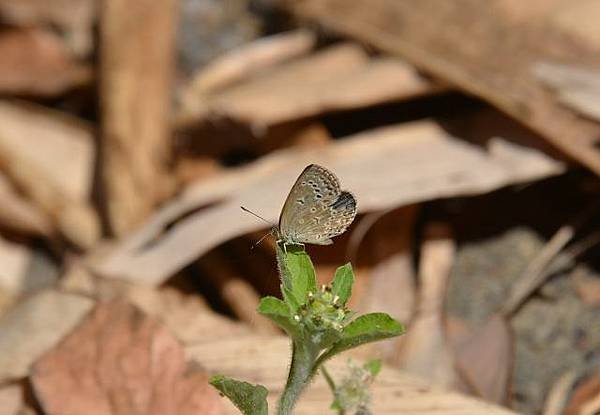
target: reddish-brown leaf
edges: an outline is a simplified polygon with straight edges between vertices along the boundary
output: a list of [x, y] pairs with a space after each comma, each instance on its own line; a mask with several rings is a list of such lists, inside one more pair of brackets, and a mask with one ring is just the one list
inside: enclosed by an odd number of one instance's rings
[[32, 379], [35, 393], [44, 411], [51, 414], [74, 415], [80, 414], [95, 415], [214, 415], [222, 413], [218, 394], [208, 385], [208, 375], [197, 368], [186, 366], [183, 349], [174, 337], [157, 321], [146, 316], [129, 304], [113, 302], [99, 304], [85, 321], [55, 348], [47, 353], [34, 365]]

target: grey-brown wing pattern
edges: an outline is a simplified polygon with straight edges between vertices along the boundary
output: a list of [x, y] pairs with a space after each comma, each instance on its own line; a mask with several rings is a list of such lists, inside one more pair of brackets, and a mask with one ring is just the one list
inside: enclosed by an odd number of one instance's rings
[[356, 214], [356, 200], [350, 192], [341, 192], [339, 183], [335, 175], [328, 170], [320, 166], [312, 164], [305, 168], [294, 184], [287, 198], [281, 213], [279, 223], [279, 233], [282, 240], [289, 243], [305, 243], [325, 245], [332, 243], [331, 238], [343, 233], [352, 222]]

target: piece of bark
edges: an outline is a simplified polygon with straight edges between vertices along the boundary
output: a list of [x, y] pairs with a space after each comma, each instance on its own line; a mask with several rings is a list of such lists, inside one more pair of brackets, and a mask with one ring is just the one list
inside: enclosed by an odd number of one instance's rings
[[455, 254], [455, 245], [448, 227], [442, 224], [430, 224], [426, 228], [422, 247], [418, 273], [420, 285], [418, 293], [417, 305], [414, 317], [394, 359], [396, 364], [402, 369], [426, 379], [432, 383], [447, 388], [453, 387], [458, 377], [455, 371], [455, 358], [450, 344], [445, 334], [444, 313], [444, 306], [448, 281]]
[[219, 395], [208, 383], [208, 375], [196, 366], [186, 364], [183, 349], [174, 337], [158, 321], [144, 315], [132, 306], [124, 303], [100, 303], [81, 325], [35, 363], [31, 377], [35, 395], [45, 413], [71, 415], [110, 415], [117, 414], [140, 415], [194, 415], [199, 414], [216, 415], [221, 413]]
[[402, 57], [419, 68], [446, 82], [481, 98], [528, 126], [557, 148], [595, 172], [600, 174], [600, 150], [597, 145], [600, 125], [581, 118], [555, 100], [550, 92], [536, 80], [531, 70], [533, 64], [543, 61], [563, 61], [600, 68], [600, 58], [597, 53], [598, 45], [590, 45], [568, 35], [543, 19], [516, 20], [502, 10], [502, 0], [481, 3], [476, 0], [457, 0], [440, 3], [435, 0], [422, 1], [416, 5], [411, 2], [399, 2], [392, 0], [365, 0], [349, 2], [342, 0], [310, 0], [301, 2], [283, 1], [285, 5], [302, 16], [316, 20], [328, 28], [356, 38], [382, 50]]
[[486, 150], [451, 137], [434, 123], [423, 121], [369, 131], [314, 149], [285, 149], [272, 154], [246, 166], [229, 170], [212, 179], [190, 187], [170, 203], [165, 205], [144, 227], [118, 245], [115, 250], [94, 262], [93, 269], [101, 275], [138, 281], [148, 284], [160, 284], [175, 272], [215, 246], [234, 237], [265, 228], [264, 224], [240, 210], [240, 206], [246, 206], [273, 223], [277, 222], [282, 204], [298, 174], [310, 163], [323, 164], [339, 177], [344, 188], [351, 190], [359, 198], [358, 208], [360, 212], [390, 209], [422, 201], [452, 196], [480, 194], [508, 185], [527, 182], [560, 173], [563, 165], [540, 152], [496, 139], [491, 141]]
[[[269, 407], [276, 408], [276, 398], [284, 388], [290, 354], [289, 338], [282, 336], [271, 337], [252, 335], [248, 335], [230, 339], [213, 339], [202, 344], [189, 347], [186, 350], [191, 359], [198, 361], [212, 373], [220, 373], [249, 382], [262, 384], [269, 389]], [[509, 415], [515, 413], [510, 410], [456, 393], [442, 390], [406, 373], [385, 365], [370, 388], [372, 398], [370, 408], [374, 414], [381, 415], [415, 414], [424, 415], [446, 415], [450, 414], [473, 415]], [[332, 401], [331, 392], [322, 376], [316, 376], [302, 396], [294, 410], [295, 415], [327, 414]], [[348, 356], [343, 354], [327, 362], [327, 369], [336, 377], [340, 372], [345, 370]], [[226, 414], [239, 415], [239, 411], [227, 404]]]
[[77, 62], [64, 45], [58, 36], [46, 30], [31, 28], [29, 29], [10, 29], [0, 30], [0, 81], [0, 92], [4, 94], [10, 94], [44, 96], [54, 96], [62, 93], [76, 86], [83, 85], [91, 80], [91, 71], [89, 67]]
[[11, 231], [29, 235], [50, 237], [53, 231], [53, 226], [50, 218], [34, 205], [17, 192], [16, 188], [11, 184], [7, 177], [0, 173], [0, 227]]
[[22, 378], [29, 373], [30, 366], [44, 353], [59, 342], [61, 338], [73, 329], [84, 315], [93, 307], [93, 301], [86, 297], [49, 290], [31, 296], [12, 309], [0, 319], [0, 370], [0, 382]]
[[37, 26], [42, 26], [58, 28], [63, 35], [63, 41], [68, 45], [69, 49], [73, 51], [79, 56], [86, 56], [93, 49], [93, 26], [96, 15], [96, 2], [92, 0], [54, 0], [50, 2], [43, 0], [21, 0], [17, 1], [7, 0], [0, 0], [0, 17], [3, 22], [16, 26], [32, 27]]
[[170, 157], [169, 127], [172, 77], [174, 62], [174, 43], [177, 2], [173, 0], [147, 0], [132, 2], [125, 0], [108, 0], [101, 3], [100, 43], [100, 73], [101, 79], [100, 96], [102, 140], [102, 157], [100, 170], [106, 202], [106, 210], [111, 231], [117, 236], [121, 236], [135, 228], [146, 219], [158, 201], [162, 200], [169, 191], [169, 179], [166, 168]]
[[216, 118], [232, 119], [250, 126], [254, 132], [258, 133], [273, 125], [314, 116], [326, 112], [366, 107], [380, 103], [411, 98], [440, 91], [440, 87], [418, 75], [414, 68], [399, 59], [387, 57], [370, 58], [364, 49], [352, 42], [335, 45], [311, 55], [266, 70], [243, 82], [210, 95], [200, 96], [196, 99], [197, 105], [193, 108], [184, 109], [177, 122], [182, 128], [188, 124]]

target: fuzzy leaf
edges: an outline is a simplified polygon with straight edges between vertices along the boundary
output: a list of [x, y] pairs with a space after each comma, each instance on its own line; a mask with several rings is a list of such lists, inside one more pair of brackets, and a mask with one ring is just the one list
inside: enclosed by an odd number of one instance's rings
[[319, 358], [320, 363], [331, 357], [341, 352], [367, 343], [381, 340], [401, 335], [405, 332], [404, 326], [385, 313], [370, 313], [359, 317], [353, 321], [344, 328], [342, 338], [332, 348]]
[[335, 273], [334, 278], [332, 285], [332, 293], [338, 296], [341, 305], [344, 306], [347, 302], [351, 295], [353, 283], [354, 283], [354, 276], [351, 264], [348, 263], [336, 269]]
[[268, 296], [261, 299], [261, 301], [257, 309], [259, 313], [267, 317], [279, 326], [291, 336], [295, 336], [299, 331], [299, 326], [293, 319], [290, 312], [289, 307], [286, 303], [277, 298]]
[[268, 391], [263, 385], [253, 385], [249, 383], [235, 380], [218, 374], [210, 379], [210, 384], [230, 399], [230, 401], [245, 415], [268, 415], [268, 408], [267, 399]]
[[286, 253], [278, 244], [277, 251], [278, 260], [282, 282], [282, 291], [286, 302], [291, 307], [293, 312], [297, 311], [298, 306], [306, 303], [308, 292], [316, 292], [317, 286], [315, 271], [310, 258], [303, 249], [295, 246], [286, 245]]

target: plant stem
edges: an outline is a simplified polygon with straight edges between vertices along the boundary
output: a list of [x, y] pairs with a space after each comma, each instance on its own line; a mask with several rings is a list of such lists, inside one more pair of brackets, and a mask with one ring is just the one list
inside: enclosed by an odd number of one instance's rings
[[278, 415], [291, 415], [293, 407], [303, 390], [308, 384], [311, 378], [314, 374], [314, 364], [319, 350], [310, 343], [306, 344], [302, 339], [294, 339], [293, 344], [292, 361], [285, 388], [279, 400]]

